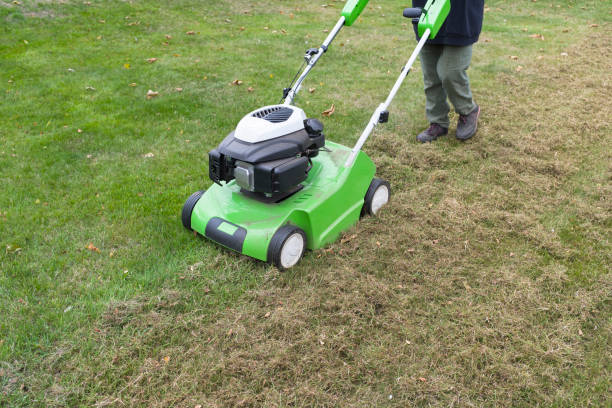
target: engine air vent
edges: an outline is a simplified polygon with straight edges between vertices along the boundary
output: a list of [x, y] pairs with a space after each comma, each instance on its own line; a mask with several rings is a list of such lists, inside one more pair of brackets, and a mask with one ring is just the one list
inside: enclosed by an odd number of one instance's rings
[[281, 123], [287, 121], [294, 111], [290, 108], [278, 106], [275, 107], [264, 109], [254, 113], [252, 116], [266, 120], [272, 123]]

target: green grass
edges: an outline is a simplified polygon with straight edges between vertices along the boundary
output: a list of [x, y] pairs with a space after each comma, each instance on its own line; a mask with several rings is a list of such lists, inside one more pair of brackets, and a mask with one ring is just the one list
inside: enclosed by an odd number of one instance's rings
[[[391, 108], [391, 123], [380, 127], [365, 148], [395, 191], [393, 202], [379, 219], [364, 219], [342, 242], [309, 254], [289, 273], [232, 253], [184, 231], [178, 218], [183, 202], [193, 191], [208, 187], [207, 156], [247, 111], [275, 102], [301, 62], [302, 51], [320, 43], [337, 18], [342, 2], [314, 3], [294, 1], [101, 1], [0, 0], [0, 357], [0, 406], [407, 406], [606, 406], [610, 401], [612, 306], [610, 299], [612, 161], [609, 94], [610, 6], [606, 1], [488, 1], [484, 30], [470, 72], [474, 93], [483, 110], [479, 135], [467, 144], [449, 137], [431, 145], [417, 145], [413, 136], [426, 125], [420, 71], [409, 77]], [[372, 1], [356, 25], [342, 32], [305, 84], [317, 92], [300, 94], [296, 103], [324, 122], [328, 139], [352, 145], [375, 108], [383, 100], [415, 43], [397, 2]], [[337, 113], [326, 119], [319, 114], [334, 102]], [[161, 93], [147, 101], [148, 89]]]

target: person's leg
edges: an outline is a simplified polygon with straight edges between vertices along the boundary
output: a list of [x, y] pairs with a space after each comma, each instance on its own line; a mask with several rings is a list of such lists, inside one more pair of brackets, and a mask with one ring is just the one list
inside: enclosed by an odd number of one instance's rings
[[467, 46], [444, 46], [438, 64], [438, 75], [442, 81], [442, 85], [455, 109], [456, 112], [461, 115], [468, 115], [475, 110], [476, 106], [473, 100], [469, 79], [466, 71], [470, 66], [472, 54], [472, 45]]
[[442, 81], [438, 73], [438, 65], [445, 46], [437, 45], [425, 45], [420, 54], [420, 59], [423, 72], [424, 87], [426, 98], [426, 112], [427, 118], [430, 124], [436, 123], [448, 129], [450, 123], [448, 116], [450, 109], [447, 100], [447, 94], [444, 89]]
[[429, 128], [417, 136], [417, 140], [421, 142], [430, 142], [447, 133], [450, 123], [448, 115], [450, 110], [447, 100], [447, 95], [443, 87], [442, 81], [438, 74], [438, 63], [443, 50], [443, 46], [437, 45], [425, 45], [420, 54], [421, 65], [423, 73], [424, 87], [426, 98], [426, 116], [430, 124]]

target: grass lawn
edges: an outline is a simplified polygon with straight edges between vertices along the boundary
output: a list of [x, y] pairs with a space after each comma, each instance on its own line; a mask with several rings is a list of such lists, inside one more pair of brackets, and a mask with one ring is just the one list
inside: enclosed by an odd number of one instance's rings
[[[470, 71], [475, 98], [482, 107], [480, 133], [466, 144], [448, 136], [431, 145], [416, 144], [415, 135], [426, 126], [421, 74], [417, 64], [391, 108], [390, 123], [380, 126], [365, 148], [395, 193], [381, 217], [365, 219], [334, 245], [307, 254], [298, 267], [286, 272], [232, 253], [185, 231], [180, 222], [181, 205], [192, 192], [209, 187], [207, 156], [247, 111], [276, 102], [301, 62], [304, 49], [319, 45], [337, 19], [343, 2], [160, 0], [0, 0], [0, 407], [158, 407], [503, 406], [604, 407], [612, 400], [612, 245], [612, 113], [610, 72], [612, 48], [612, 9], [609, 1], [487, 0], [484, 29]], [[324, 122], [328, 139], [353, 145], [376, 106], [383, 101], [415, 44], [408, 22], [400, 13], [409, 2], [371, 1], [356, 26], [344, 29], [305, 84], [296, 104]], [[334, 103], [337, 111], [329, 118], [320, 114]], [[160, 94], [147, 100], [149, 89]]]

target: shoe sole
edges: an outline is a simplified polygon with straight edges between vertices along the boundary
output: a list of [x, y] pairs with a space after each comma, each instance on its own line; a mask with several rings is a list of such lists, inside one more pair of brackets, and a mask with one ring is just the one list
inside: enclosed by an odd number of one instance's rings
[[464, 141], [468, 140], [475, 136], [478, 130], [478, 122], [481, 111], [480, 105], [479, 107], [478, 105], [478, 110], [476, 123], [476, 127], [474, 131], [470, 136], [463, 138], [459, 137], [456, 135], [455, 135], [457, 140]]
[[418, 143], [430, 143], [436, 140], [441, 137], [449, 135], [448, 134], [448, 129], [447, 132], [441, 135], [437, 136], [430, 140], [428, 140], [422, 141], [418, 139], [418, 135], [416, 139]]

